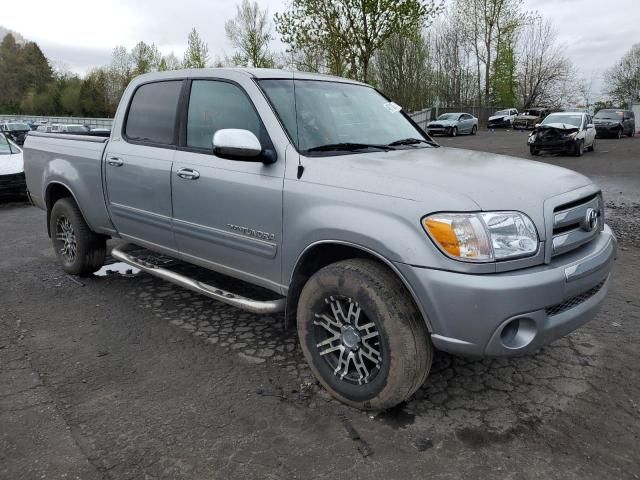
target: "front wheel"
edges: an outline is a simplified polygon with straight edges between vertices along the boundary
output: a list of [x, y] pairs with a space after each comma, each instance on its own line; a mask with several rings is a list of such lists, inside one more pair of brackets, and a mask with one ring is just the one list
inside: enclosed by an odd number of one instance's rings
[[576, 157], [580, 157], [583, 155], [584, 151], [584, 142], [581, 140], [580, 140], [576, 143], [575, 147], [574, 154]]
[[64, 270], [69, 274], [83, 276], [93, 273], [101, 268], [104, 263], [106, 252], [106, 238], [96, 234], [90, 230], [74, 200], [67, 197], [59, 200], [55, 203], [51, 211], [49, 228], [55, 253]]
[[595, 151], [595, 147], [596, 143], [595, 137], [590, 147], [587, 148], [588, 151], [591, 152]]
[[616, 135], [616, 139], [621, 139], [623, 135], [623, 131], [620, 127], [620, 129], [618, 129]]
[[533, 156], [537, 156], [539, 153], [538, 149], [534, 146], [532, 145], [528, 148], [530, 148], [530, 154]]
[[456, 137], [458, 133], [458, 131], [457, 127], [453, 127], [451, 130], [451, 135], [452, 137]]
[[369, 259], [351, 259], [332, 264], [316, 272], [308, 281], [301, 292], [297, 313], [298, 335], [304, 355], [313, 373], [330, 394], [342, 402], [363, 410], [383, 410], [394, 406], [409, 398], [425, 381], [431, 365], [433, 350], [424, 321], [404, 286], [386, 267]]

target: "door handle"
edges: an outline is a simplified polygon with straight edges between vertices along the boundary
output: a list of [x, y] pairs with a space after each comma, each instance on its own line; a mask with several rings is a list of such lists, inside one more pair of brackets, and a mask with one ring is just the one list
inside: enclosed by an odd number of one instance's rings
[[177, 176], [184, 179], [196, 180], [200, 177], [200, 173], [198, 171], [188, 168], [183, 168], [177, 171]]
[[110, 157], [106, 160], [109, 165], [118, 167], [123, 165], [124, 163], [122, 159], [117, 157]]

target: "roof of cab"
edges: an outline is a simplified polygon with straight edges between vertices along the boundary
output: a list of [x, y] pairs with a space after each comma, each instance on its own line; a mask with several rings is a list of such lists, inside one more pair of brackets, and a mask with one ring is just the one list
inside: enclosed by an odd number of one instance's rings
[[278, 69], [254, 68], [204, 68], [200, 69], [187, 69], [148, 73], [140, 76], [134, 80], [146, 81], [176, 78], [193, 78], [214, 77], [222, 72], [227, 73], [236, 73], [259, 79], [294, 79], [329, 81], [365, 85], [364, 83], [349, 79], [325, 74], [304, 72]]

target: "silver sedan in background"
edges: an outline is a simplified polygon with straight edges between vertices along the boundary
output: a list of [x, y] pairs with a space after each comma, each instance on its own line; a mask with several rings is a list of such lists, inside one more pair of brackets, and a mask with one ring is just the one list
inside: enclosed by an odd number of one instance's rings
[[443, 135], [456, 136], [463, 133], [474, 135], [477, 133], [478, 127], [478, 119], [470, 114], [466, 113], [446, 113], [441, 115], [435, 120], [428, 123], [427, 128], [429, 135]]

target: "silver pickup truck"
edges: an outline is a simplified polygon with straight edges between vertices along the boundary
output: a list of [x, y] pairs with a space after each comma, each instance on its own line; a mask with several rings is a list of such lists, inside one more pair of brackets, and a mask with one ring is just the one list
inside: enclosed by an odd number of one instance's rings
[[[28, 134], [24, 154], [27, 185], [33, 203], [47, 211], [49, 236], [65, 272], [87, 276], [104, 265], [107, 238], [124, 239], [110, 256], [189, 289], [259, 314], [285, 312], [285, 321], [296, 325], [303, 353], [318, 379], [335, 398], [362, 409], [386, 409], [410, 397], [426, 379], [435, 349], [472, 357], [529, 354], [592, 319], [606, 295], [617, 241], [603, 219], [604, 206], [600, 189], [584, 176], [559, 167], [497, 155], [437, 146], [397, 105], [367, 85], [340, 78], [274, 70], [206, 69], [146, 74], [133, 80], [122, 97], [109, 139], [35, 132]], [[139, 255], [128, 244], [182, 260], [264, 288], [271, 297], [249, 298], [186, 276]]]

